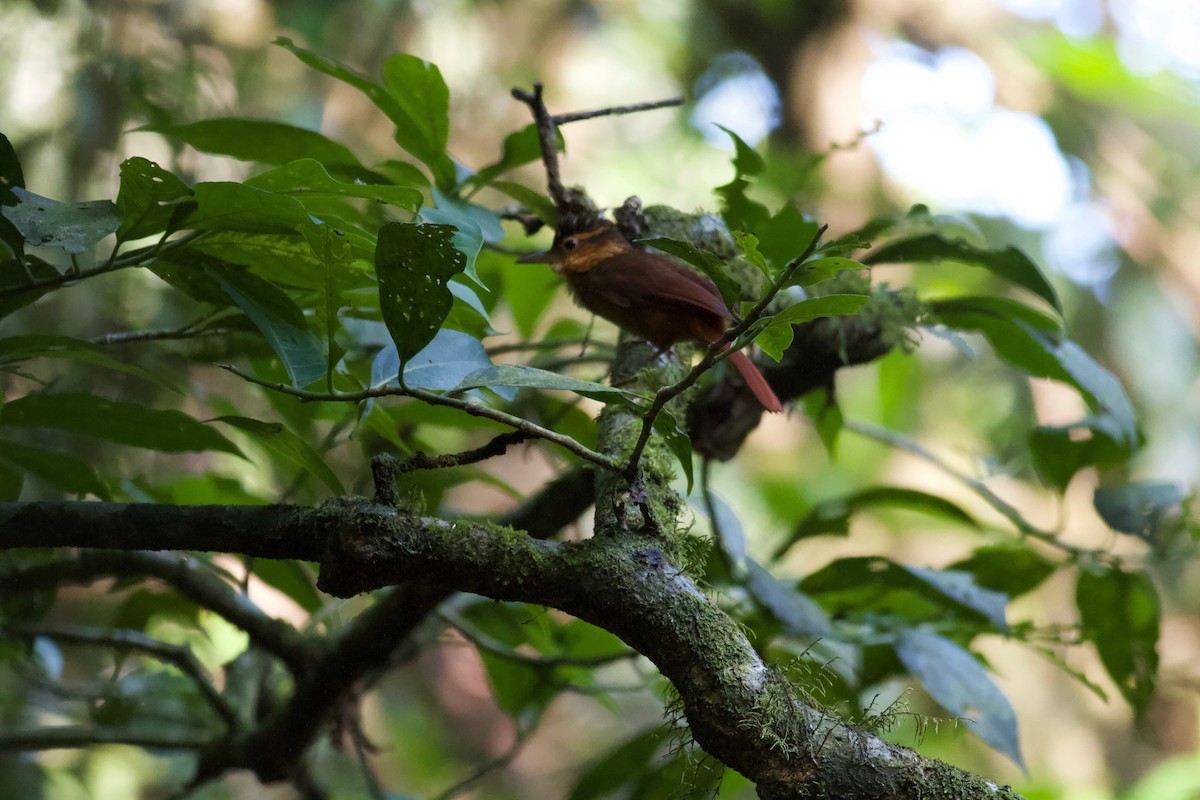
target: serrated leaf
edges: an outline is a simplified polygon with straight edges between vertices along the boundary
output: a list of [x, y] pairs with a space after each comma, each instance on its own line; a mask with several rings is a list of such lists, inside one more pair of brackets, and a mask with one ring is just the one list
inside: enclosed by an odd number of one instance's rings
[[1025, 288], [1044, 300], [1061, 315], [1062, 306], [1055, 290], [1035, 263], [1016, 247], [1010, 246], [1000, 250], [981, 249], [960, 240], [949, 240], [937, 234], [926, 234], [912, 238], [887, 244], [867, 257], [867, 264], [936, 262], [948, 261], [982, 267], [1001, 277]]
[[914, 629], [901, 632], [895, 645], [895, 652], [905, 667], [925, 688], [936, 702], [953, 715], [972, 720], [969, 728], [994, 749], [1008, 756], [1024, 770], [1024, 763], [1021, 755], [1015, 714], [1009, 702], [980, 664], [968, 651], [949, 639], [925, 630]]
[[793, 325], [825, 317], [856, 314], [870, 299], [868, 295], [850, 294], [833, 294], [800, 301], [782, 310], [770, 318], [768, 323], [756, 337], [755, 341], [766, 355], [778, 362], [787, 348], [791, 346], [794, 339]]
[[345, 490], [340, 481], [318, 453], [308, 443], [279, 423], [269, 423], [241, 416], [218, 416], [214, 421], [225, 423], [249, 435], [266, 449], [299, 467], [307, 473], [315, 476], [337, 496], [345, 495]]
[[191, 452], [214, 451], [242, 455], [237, 447], [215, 430], [178, 411], [149, 409], [138, 405], [113, 401], [85, 393], [63, 393], [37, 392], [8, 402], [0, 407], [0, 426], [48, 428], [162, 452]]
[[0, 440], [0, 461], [27, 473], [68, 494], [80, 496], [90, 494], [102, 500], [112, 499], [108, 488], [91, 467], [74, 455], [65, 454], [38, 447]]
[[192, 190], [184, 181], [155, 163], [141, 157], [133, 157], [121, 163], [120, 170], [120, 185], [117, 198], [117, 206], [121, 222], [117, 234], [122, 241], [139, 238], [167, 230], [168, 225], [175, 221], [181, 203], [191, 199]]
[[1077, 582], [1076, 601], [1080, 614], [1083, 637], [1095, 644], [1107, 672], [1139, 717], [1147, 710], [1155, 692], [1158, 666], [1157, 644], [1159, 636], [1161, 608], [1158, 594], [1148, 577], [1142, 572], [1127, 572], [1117, 567], [1093, 568], [1082, 571]]
[[1160, 526], [1166, 516], [1180, 507], [1184, 498], [1179, 486], [1174, 484], [1141, 482], [1119, 487], [1098, 487], [1094, 493], [1094, 506], [1101, 517], [1110, 528], [1119, 532], [1133, 535], [1152, 543], [1157, 541]]
[[302, 311], [287, 294], [277, 287], [246, 270], [213, 266], [206, 267], [206, 272], [216, 279], [222, 289], [259, 329], [280, 359], [294, 387], [302, 388], [322, 378], [326, 372], [326, 360], [319, 341], [308, 328]]
[[462, 272], [468, 259], [454, 244], [455, 228], [448, 225], [413, 223], [388, 223], [380, 229], [375, 258], [375, 266], [380, 285], [380, 305], [383, 316], [402, 362], [408, 360], [432, 341], [451, 308], [454, 298], [446, 284], [452, 277]]
[[0, 205], [0, 213], [11, 222], [30, 245], [59, 247], [71, 254], [79, 254], [90, 250], [102, 239], [118, 230], [120, 222], [117, 205], [109, 200], [90, 201], [78, 203], [65, 203], [40, 196], [15, 186], [9, 190], [18, 200], [17, 205]]

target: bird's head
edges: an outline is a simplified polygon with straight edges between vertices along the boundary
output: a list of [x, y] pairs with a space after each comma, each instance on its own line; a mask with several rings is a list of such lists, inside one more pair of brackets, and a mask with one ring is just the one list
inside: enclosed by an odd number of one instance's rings
[[556, 273], [564, 275], [580, 274], [586, 272], [598, 264], [612, 257], [632, 250], [632, 246], [613, 223], [593, 212], [578, 214], [567, 214], [560, 220], [552, 246], [548, 251], [527, 254], [518, 259], [518, 263], [549, 263]]

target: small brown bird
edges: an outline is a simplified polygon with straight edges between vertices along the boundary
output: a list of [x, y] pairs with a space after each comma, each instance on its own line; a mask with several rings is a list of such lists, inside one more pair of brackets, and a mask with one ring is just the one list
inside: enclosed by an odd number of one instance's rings
[[[677, 342], [687, 340], [710, 344], [722, 338], [733, 318], [712, 280], [680, 265], [666, 257], [636, 249], [611, 222], [596, 216], [577, 218], [568, 217], [561, 221], [550, 251], [521, 256], [520, 263], [547, 263], [566, 279], [569, 290], [579, 305], [665, 350]], [[782, 412], [782, 404], [757, 368], [743, 352], [734, 352], [728, 359], [766, 411]]]

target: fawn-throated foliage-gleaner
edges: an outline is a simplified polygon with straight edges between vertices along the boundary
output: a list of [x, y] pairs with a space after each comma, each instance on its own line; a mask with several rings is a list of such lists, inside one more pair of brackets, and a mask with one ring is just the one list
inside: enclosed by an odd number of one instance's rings
[[[715, 285], [705, 276], [687, 269], [666, 257], [635, 248], [610, 221], [594, 216], [575, 218], [569, 216], [560, 223], [551, 250], [520, 257], [521, 263], [547, 263], [566, 279], [569, 290], [580, 305], [664, 350], [685, 339], [710, 344], [723, 336], [733, 318]], [[783, 411], [780, 400], [748, 357], [739, 350], [727, 358], [765, 409], [774, 412]]]

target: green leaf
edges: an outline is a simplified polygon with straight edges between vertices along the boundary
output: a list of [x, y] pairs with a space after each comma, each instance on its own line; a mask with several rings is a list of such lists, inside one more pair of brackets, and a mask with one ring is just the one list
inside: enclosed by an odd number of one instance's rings
[[15, 502], [19, 500], [24, 481], [23, 471], [10, 468], [0, 460], [0, 502]]
[[369, 199], [412, 211], [419, 209], [423, 201], [423, 194], [413, 187], [384, 184], [340, 181], [331, 176], [322, 163], [313, 159], [303, 159], [289, 162], [277, 168], [257, 175], [247, 180], [245, 185], [271, 192], [276, 195], [292, 197], [311, 212], [317, 213], [319, 207], [309, 205], [315, 201], [325, 201], [350, 197]]
[[[22, 262], [14, 258], [0, 261], [0, 293], [29, 285], [31, 279], [36, 281], [51, 280], [61, 276], [54, 267], [43, 260], [33, 256], [25, 255]], [[56, 288], [51, 285], [0, 299], [0, 319], [35, 302], [42, 296]]]
[[1159, 635], [1161, 609], [1158, 595], [1148, 576], [1141, 572], [1126, 572], [1117, 567], [1094, 567], [1079, 574], [1076, 595], [1084, 638], [1094, 642], [1108, 674], [1139, 717], [1147, 710], [1155, 692], [1158, 664], [1157, 644]]
[[102, 500], [112, 499], [108, 488], [91, 467], [74, 455], [69, 455], [34, 446], [25, 445], [3, 440], [0, 444], [0, 462], [5, 462], [19, 470], [30, 474], [65, 493], [80, 496], [91, 494]]
[[302, 388], [320, 379], [326, 372], [326, 360], [319, 341], [308, 328], [302, 311], [287, 294], [277, 287], [246, 270], [231, 267], [223, 268], [215, 266], [206, 267], [206, 272], [217, 280], [223, 290], [261, 331], [281, 361], [294, 387]]
[[717, 127], [729, 135], [735, 147], [735, 156], [732, 163], [739, 176], [759, 174], [765, 170], [765, 163], [762, 157], [733, 131], [726, 127], [718, 124]]
[[699, 248], [688, 242], [662, 237], [650, 239], [640, 239], [637, 243], [666, 252], [696, 267], [711, 279], [716, 286], [727, 308], [736, 307], [742, 296], [742, 289], [730, 274], [724, 261], [717, 255], [707, 250]]
[[66, 336], [36, 335], [26, 335], [0, 339], [0, 365], [17, 363], [27, 360], [43, 358], [63, 359], [102, 367], [137, 377], [152, 384], [179, 393], [178, 389], [163, 376], [138, 365], [125, 363], [109, 356], [102, 345]]
[[804, 394], [802, 401], [805, 415], [811, 420], [822, 443], [831, 458], [836, 456], [838, 439], [844, 426], [844, 419], [840, 406], [830, 399], [831, 389], [820, 388]]
[[362, 169], [362, 164], [349, 149], [317, 132], [273, 121], [228, 117], [208, 119], [192, 123], [169, 125], [152, 125], [139, 129], [155, 132], [182, 141], [201, 151], [264, 164], [282, 164], [300, 159], [313, 159], [329, 167], [337, 166]]
[[869, 268], [864, 264], [855, 260], [837, 256], [825, 256], [806, 261], [794, 274], [788, 285], [795, 285], [806, 287], [833, 278], [840, 272], [846, 270], [863, 270]]
[[1011, 598], [1027, 593], [1038, 586], [1058, 568], [1034, 549], [1024, 544], [998, 544], [979, 547], [967, 558], [950, 565], [946, 570], [967, 573], [973, 576], [975, 584], [983, 588], [1001, 592]]
[[323, 268], [324, 280], [319, 290], [321, 299], [317, 311], [326, 333], [325, 349], [326, 359], [326, 375], [331, 379], [337, 365], [339, 348], [335, 338], [339, 327], [338, 312], [346, 304], [338, 278], [351, 270], [353, 256], [349, 245], [335, 229], [327, 225], [312, 228], [306, 227], [301, 231], [314, 255]]
[[832, 535], [845, 536], [849, 534], [849, 523], [854, 514], [869, 509], [884, 507], [892, 507], [927, 514], [951, 523], [975, 528], [979, 527], [978, 523], [962, 508], [947, 499], [918, 490], [901, 487], [876, 486], [818, 503], [794, 529], [791, 539], [783, 544], [775, 556], [779, 558], [794, 541], [818, 535]]
[[[467, 334], [449, 329], [440, 329], [429, 344], [405, 363], [405, 384], [412, 387], [438, 391], [450, 391], [456, 389], [467, 376], [492, 364], [481, 341]], [[373, 361], [371, 383], [372, 387], [398, 385], [397, 376], [401, 364], [394, 344], [383, 348]]]
[[1007, 632], [1006, 610], [1009, 598], [1003, 593], [978, 586], [971, 574], [952, 570], [942, 570], [904, 565], [899, 565], [912, 575], [963, 606], [977, 611], [991, 621], [1000, 632]]
[[240, 231], [250, 233], [293, 234], [298, 226], [311, 223], [311, 218], [302, 205], [294, 198], [276, 194], [241, 183], [227, 182], [197, 183], [194, 187], [194, 199], [199, 206], [182, 222], [185, 228], [199, 230]]
[[242, 455], [237, 447], [215, 430], [178, 411], [149, 409], [138, 405], [113, 401], [85, 393], [61, 393], [37, 392], [8, 402], [0, 408], [0, 426], [47, 428], [162, 452], [191, 452], [214, 451]]
[[191, 188], [179, 178], [155, 163], [143, 158], [136, 157], [125, 160], [120, 167], [120, 186], [117, 198], [117, 206], [121, 221], [117, 234], [119, 239], [126, 241], [166, 231], [169, 225], [178, 220], [178, 215], [188, 210], [182, 205], [189, 202], [193, 193]]
[[833, 294], [800, 301], [782, 310], [770, 318], [768, 323], [754, 339], [766, 355], [777, 361], [781, 359], [784, 351], [791, 346], [794, 339], [793, 325], [825, 317], [856, 314], [869, 300], [869, 295], [851, 294]]
[[896, 263], [936, 263], [946, 261], [982, 267], [1001, 277], [1025, 288], [1044, 300], [1061, 315], [1062, 306], [1055, 290], [1035, 263], [1017, 248], [1010, 246], [1002, 250], [991, 250], [978, 248], [959, 240], [950, 240], [931, 233], [885, 245], [865, 258], [867, 264]]
[[311, 614], [320, 610], [324, 605], [324, 601], [315, 587], [313, 578], [304, 564], [290, 560], [256, 559], [253, 563], [253, 573], [267, 584], [280, 591], [294, 601], [302, 608]]
[[0, 132], [0, 205], [14, 205], [19, 201], [12, 188], [25, 188], [25, 181], [22, 168], [14, 147], [8, 137]]
[[1119, 532], [1133, 535], [1152, 543], [1157, 541], [1161, 524], [1170, 513], [1179, 509], [1184, 499], [1180, 487], [1174, 484], [1140, 482], [1114, 488], [1100, 487], [1095, 490], [1094, 503], [1096, 510], [1109, 527]]
[[45, 198], [15, 186], [9, 191], [20, 201], [15, 205], [0, 205], [0, 213], [10, 221], [30, 245], [59, 247], [71, 254], [79, 254], [90, 250], [102, 239], [118, 230], [120, 223], [117, 205], [109, 200], [92, 201], [77, 203], [65, 203]]
[[593, 800], [610, 797], [619, 789], [648, 771], [651, 760], [661, 747], [664, 740], [665, 730], [661, 723], [649, 727], [591, 761], [589, 767], [574, 785], [568, 800]]
[[1015, 713], [1007, 699], [994, 683], [980, 664], [969, 652], [951, 640], [926, 630], [914, 629], [901, 632], [895, 646], [896, 653], [905, 667], [943, 708], [953, 715], [971, 720], [970, 729], [995, 750], [1006, 755], [1024, 769], [1024, 763], [1021, 756]]
[[465, 256], [465, 265], [462, 270], [466, 276], [483, 288], [487, 288], [476, 274], [476, 260], [484, 242], [483, 232], [478, 223], [461, 208], [448, 202], [435, 207], [427, 207], [422, 209], [419, 216], [421, 222], [453, 227], [454, 231], [452, 238], [453, 244]]
[[542, 268], [526, 269], [519, 265], [505, 275], [503, 291], [501, 295], [508, 305], [517, 331], [525, 340], [532, 337], [544, 313], [550, 306], [560, 287], [561, 279], [550, 270]]
[[544, 194], [517, 183], [506, 181], [493, 181], [490, 185], [494, 189], [508, 195], [517, 201], [546, 224], [553, 225], [557, 223], [557, 210], [552, 200]]
[[978, 331], [986, 337], [999, 357], [1034, 377], [1051, 378], [1074, 386], [1089, 400], [1111, 416], [1119, 443], [1130, 448], [1136, 446], [1138, 435], [1133, 406], [1117, 379], [1097, 363], [1074, 342], [1059, 337], [1059, 323], [1026, 306], [1003, 298], [985, 297], [966, 297], [932, 302], [929, 308], [941, 322], [953, 328]]
[[806, 219], [794, 206], [785, 206], [757, 229], [759, 239], [758, 250], [773, 263], [776, 273], [790, 261], [801, 256], [812, 243], [820, 230], [817, 222]]
[[686, 482], [686, 494], [690, 494], [694, 484], [693, 454], [691, 440], [686, 431], [669, 411], [663, 409], [655, 419], [653, 425], [653, 430], [661, 436], [668, 449], [676, 458], [683, 472]]
[[389, 114], [397, 125], [394, 138], [400, 146], [430, 167], [438, 187], [447, 192], [455, 183], [455, 167], [446, 153], [449, 129], [449, 92], [437, 66], [414, 56], [402, 53], [391, 56], [383, 66], [384, 84], [395, 102], [394, 108], [401, 112], [399, 118]]
[[935, 571], [908, 567], [880, 557], [851, 557], [838, 559], [804, 578], [799, 588], [833, 614], [854, 621], [866, 621], [877, 627], [886, 619], [894, 627], [910, 628], [922, 623], [944, 624], [954, 620], [982, 632], [1003, 631], [1005, 598], [998, 592], [975, 586], [970, 575], [950, 573], [948, 577], [939, 577]]
[[827, 635], [833, 630], [828, 616], [822, 608], [793, 586], [779, 580], [750, 557], [744, 559], [747, 570], [746, 587], [755, 600], [775, 618], [790, 636], [813, 637]]
[[[519, 166], [539, 160], [541, 155], [539, 132], [534, 122], [519, 130], [508, 134], [503, 141], [501, 159], [480, 169], [466, 180], [470, 185], [482, 187], [489, 184], [497, 177]], [[558, 149], [562, 150], [562, 140], [561, 133], [557, 133]]]
[[270, 452], [301, 468], [306, 473], [315, 476], [336, 495], [341, 496], [346, 493], [342, 484], [320, 455], [305, 441], [279, 423], [270, 423], [239, 416], [218, 416], [214, 421], [225, 423], [249, 435]]
[[384, 320], [395, 343], [401, 362], [407, 361], [431, 341], [450, 311], [454, 299], [446, 283], [466, 267], [467, 258], [454, 244], [455, 227], [448, 225], [432, 224], [388, 223], [380, 229], [375, 258], [375, 266], [380, 285], [380, 304]]
[[1106, 467], [1121, 463], [1133, 453], [1133, 447], [1113, 416], [1107, 414], [1087, 417], [1073, 424], [1059, 427], [1049, 426], [1037, 426], [1029, 433], [1029, 445], [1033, 464], [1041, 478], [1060, 492], [1064, 491], [1075, 474], [1081, 469], [1091, 466]]

